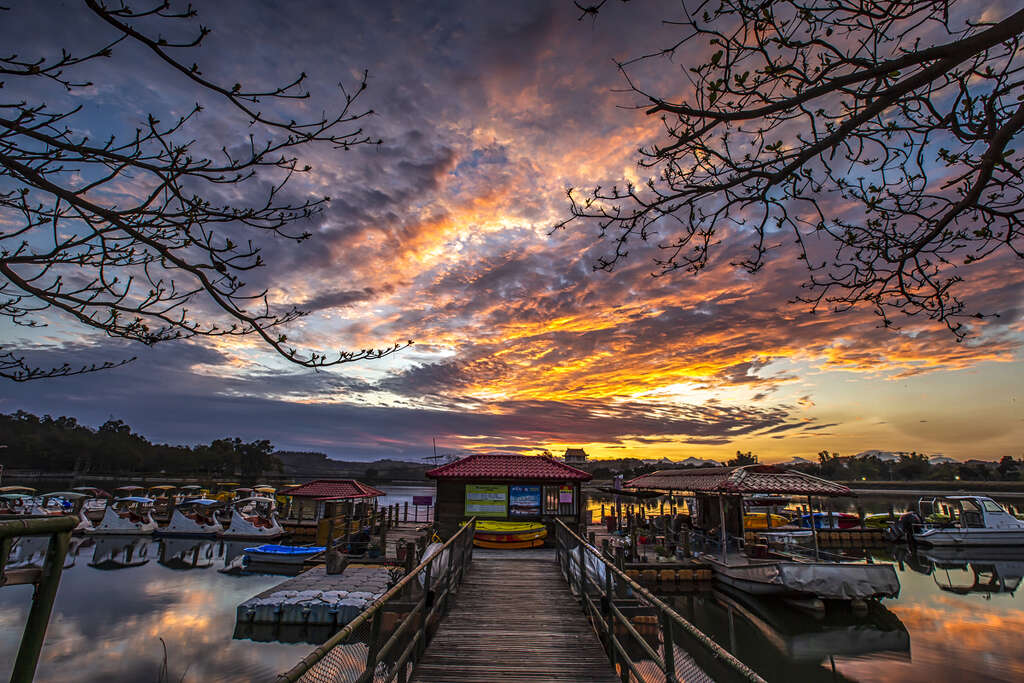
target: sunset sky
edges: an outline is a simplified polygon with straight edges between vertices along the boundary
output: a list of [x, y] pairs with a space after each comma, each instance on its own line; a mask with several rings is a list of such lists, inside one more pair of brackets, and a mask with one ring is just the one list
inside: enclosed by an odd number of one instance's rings
[[[1001, 316], [975, 325], [965, 343], [927, 320], [901, 320], [900, 330], [881, 329], [870, 307], [839, 314], [788, 303], [805, 276], [789, 244], [781, 242], [767, 268], [752, 276], [730, 266], [747, 245], [728, 242], [714, 256], [719, 265], [696, 277], [683, 273], [653, 278], [652, 250], [636, 247], [627, 263], [610, 274], [591, 267], [609, 245], [584, 226], [551, 234], [551, 226], [568, 215], [566, 188], [618, 184], [637, 177], [636, 148], [657, 136], [659, 124], [634, 107], [613, 62], [671, 44], [677, 36], [660, 20], [674, 16], [678, 3], [610, 3], [594, 22], [568, 2], [460, 3], [406, 2], [301, 2], [284, 3], [201, 3], [199, 21], [215, 29], [194, 59], [223, 82], [276, 83], [303, 71], [310, 73], [313, 111], [336, 104], [331, 86], [370, 70], [363, 106], [377, 112], [363, 123], [383, 144], [344, 152], [320, 148], [307, 159], [314, 169], [291, 190], [331, 195], [331, 205], [310, 227], [314, 240], [265, 244], [268, 265], [258, 277], [279, 305], [298, 304], [312, 314], [288, 330], [300, 348], [357, 349], [412, 338], [416, 345], [388, 358], [315, 372], [291, 366], [253, 340], [168, 343], [149, 349], [82, 332], [55, 314], [43, 331], [0, 326], [1, 338], [26, 350], [37, 364], [139, 357], [127, 367], [69, 379], [0, 384], [0, 410], [74, 416], [90, 426], [118, 417], [154, 441], [191, 444], [226, 436], [269, 439], [280, 449], [323, 451], [338, 459], [419, 458], [430, 454], [432, 437], [442, 452], [562, 450], [582, 446], [594, 457], [727, 458], [737, 450], [758, 452], [765, 462], [814, 457], [822, 448], [848, 455], [871, 449], [941, 453], [958, 459], [1024, 457], [1024, 272], [1020, 261], [997, 255], [973, 270], [968, 286], [972, 306]], [[202, 96], [128, 47], [115, 64], [93, 67], [94, 88], [78, 102], [97, 137], [128, 131], [149, 112], [181, 111]], [[4, 22], [0, 36], [38, 54], [103, 41], [104, 28], [71, 6], [60, 23], [19, 11], [19, 24]], [[244, 143], [246, 124], [212, 102], [199, 121], [199, 145]], [[682, 87], [679, 64], [664, 63], [650, 75], [669, 92]]]

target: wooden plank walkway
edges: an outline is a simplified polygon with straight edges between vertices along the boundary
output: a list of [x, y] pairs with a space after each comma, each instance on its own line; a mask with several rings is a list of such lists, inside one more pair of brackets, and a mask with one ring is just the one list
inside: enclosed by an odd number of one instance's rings
[[474, 558], [449, 614], [445, 617], [413, 675], [413, 683], [455, 682], [470, 683], [559, 681], [568, 682], [618, 683], [618, 679], [595, 633], [569, 589], [553, 559]]

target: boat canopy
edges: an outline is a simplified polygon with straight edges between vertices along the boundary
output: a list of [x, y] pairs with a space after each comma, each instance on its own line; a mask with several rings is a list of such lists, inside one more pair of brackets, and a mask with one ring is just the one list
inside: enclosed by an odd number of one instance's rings
[[8, 500], [17, 500], [31, 498], [32, 496], [22, 493], [4, 493], [0, 494], [0, 498]]
[[144, 487], [135, 485], [127, 485], [123, 486], [117, 487], [113, 490], [118, 491], [137, 491], [144, 490]]
[[192, 499], [184, 501], [183, 505], [189, 505], [194, 504], [207, 506], [220, 504], [220, 501], [209, 499], [201, 498], [196, 499]]
[[151, 498], [140, 496], [129, 496], [127, 497], [116, 498], [115, 502], [129, 502], [148, 503], [152, 503], [155, 501]]
[[14, 485], [10, 486], [6, 486], [0, 487], [0, 493], [35, 493], [36, 489], [29, 487], [23, 486]]
[[87, 493], [95, 497], [103, 497], [108, 498], [112, 496], [106, 491], [97, 487], [87, 486], [83, 486], [81, 487], [74, 487], [72, 491]]
[[155, 486], [151, 486], [149, 490], [172, 490], [178, 488], [173, 485], [157, 485]]
[[183, 490], [198, 490], [202, 489], [202, 486], [193, 484], [194, 485], [185, 485], [180, 488]]
[[215, 485], [221, 487], [236, 487], [240, 486], [240, 482], [215, 482]]
[[55, 492], [47, 493], [42, 496], [44, 498], [56, 498], [54, 497], [65, 498], [71, 500], [77, 500], [91, 497], [88, 494], [70, 491], [59, 491]]
[[635, 489], [735, 495], [765, 493], [835, 497], [856, 495], [849, 488], [840, 484], [799, 472], [768, 465], [748, 465], [744, 466], [662, 470], [640, 476], [626, 482], [626, 486]]
[[250, 502], [261, 503], [268, 503], [272, 504], [276, 502], [273, 499], [265, 497], [254, 496], [252, 497], [248, 497], [232, 501], [233, 504], [238, 504]]

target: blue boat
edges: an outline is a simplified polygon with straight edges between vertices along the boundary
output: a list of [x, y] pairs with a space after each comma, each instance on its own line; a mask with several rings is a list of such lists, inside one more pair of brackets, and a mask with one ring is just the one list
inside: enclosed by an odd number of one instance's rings
[[308, 559], [326, 550], [325, 546], [297, 546], [264, 544], [259, 546], [245, 548], [244, 552], [249, 560], [262, 563], [300, 565]]

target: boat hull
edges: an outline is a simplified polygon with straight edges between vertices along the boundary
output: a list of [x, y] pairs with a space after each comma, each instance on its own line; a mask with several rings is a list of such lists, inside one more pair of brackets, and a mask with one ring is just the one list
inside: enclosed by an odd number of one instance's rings
[[183, 514], [180, 510], [176, 509], [172, 513], [170, 520], [167, 526], [158, 530], [158, 535], [171, 536], [183, 536], [210, 537], [215, 536], [224, 530], [222, 526], [213, 517], [213, 523], [209, 524], [201, 524]]
[[544, 539], [537, 539], [528, 541], [510, 542], [495, 542], [482, 540], [474, 537], [474, 545], [481, 548], [500, 549], [524, 549], [540, 547], [544, 545]]
[[701, 558], [713, 568], [714, 580], [755, 595], [773, 595], [793, 597], [811, 597], [833, 600], [868, 599], [897, 596], [901, 587], [893, 566], [886, 564], [851, 564], [780, 561], [759, 562], [748, 564], [726, 564], [708, 555]]
[[159, 527], [148, 512], [142, 521], [135, 521], [122, 517], [109, 506], [105, 512], [102, 520], [92, 529], [86, 529], [84, 533], [93, 534], [132, 535], [150, 535]]
[[1024, 530], [992, 529], [957, 529], [929, 529], [914, 535], [914, 540], [919, 543], [928, 545], [961, 547], [968, 546], [1017, 546], [1024, 547]]
[[536, 540], [545, 538], [547, 535], [547, 530], [542, 530], [520, 534], [509, 534], [475, 533], [474, 538], [479, 540], [499, 543], [520, 542]]
[[276, 515], [272, 515], [269, 526], [257, 526], [244, 517], [236, 510], [232, 510], [232, 515], [228, 527], [218, 534], [220, 537], [227, 538], [250, 539], [269, 539], [281, 537], [286, 533], [277, 520]]

